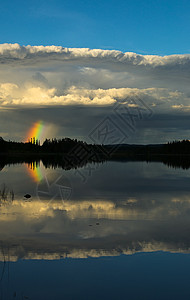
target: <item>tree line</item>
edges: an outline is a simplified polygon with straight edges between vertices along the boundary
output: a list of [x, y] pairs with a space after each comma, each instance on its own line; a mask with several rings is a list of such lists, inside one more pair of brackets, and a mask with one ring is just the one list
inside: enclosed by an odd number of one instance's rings
[[41, 146], [40, 141], [33, 138], [27, 142], [6, 141], [0, 136], [0, 154], [9, 154], [13, 155], [18, 154], [26, 154], [30, 155], [39, 153], [40, 154], [51, 154], [55, 153], [64, 154], [69, 154], [75, 156], [85, 156], [92, 157], [93, 155], [112, 156], [130, 156], [132, 157], [140, 155], [148, 156], [157, 155], [190, 155], [190, 141], [188, 140], [177, 141], [169, 142], [165, 144], [135, 145], [124, 144], [118, 145], [105, 145], [87, 144], [86, 142], [75, 139], [67, 138], [58, 139], [54, 138], [45, 140]]

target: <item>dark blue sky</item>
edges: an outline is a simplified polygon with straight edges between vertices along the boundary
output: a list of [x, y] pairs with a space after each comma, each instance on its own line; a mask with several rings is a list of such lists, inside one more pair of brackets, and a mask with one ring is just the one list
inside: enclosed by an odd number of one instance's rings
[[107, 49], [117, 49], [123, 51], [131, 51], [144, 54], [158, 54], [160, 55], [190, 53], [190, 20], [189, 16], [190, 4], [189, 0], [146, 0], [142, 1], [138, 0], [129, 1], [119, 0], [104, 1], [74, 0], [70, 1], [50, 0], [42, 0], [26, 1], [22, 0], [8, 1], [2, 0], [0, 7], [0, 43], [18, 43], [22, 45], [60, 45], [66, 47], [83, 47]]

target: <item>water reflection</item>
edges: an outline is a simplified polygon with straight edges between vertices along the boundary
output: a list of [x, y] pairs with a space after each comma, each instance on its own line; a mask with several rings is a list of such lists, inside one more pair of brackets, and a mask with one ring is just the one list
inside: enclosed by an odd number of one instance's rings
[[108, 161], [127, 162], [144, 162], [151, 163], [153, 162], [162, 163], [170, 167], [175, 168], [190, 169], [190, 155], [158, 155], [156, 154], [151, 156], [143, 155], [137, 155], [132, 156], [125, 154], [121, 154], [116, 152], [111, 155], [112, 156], [98, 153], [92, 157], [85, 156], [81, 156], [80, 153], [76, 155], [71, 154], [63, 155], [59, 154], [53, 155], [47, 154], [39, 155], [41, 154], [28, 155], [24, 155], [23, 157], [19, 155], [14, 157], [15, 156], [0, 155], [0, 170], [1, 172], [6, 165], [10, 166], [14, 164], [21, 164], [23, 163], [27, 165], [29, 169], [39, 171], [42, 164], [46, 168], [53, 168], [51, 169], [61, 168], [64, 170], [68, 170], [83, 167], [90, 163], [91, 164], [100, 164], [104, 163]]
[[[134, 162], [109, 162], [100, 165], [85, 183], [77, 175], [75, 169], [66, 170], [58, 169], [53, 170], [45, 168], [41, 162], [6, 166], [1, 173], [2, 188], [6, 182], [7, 198], [0, 197], [0, 261], [6, 260], [15, 261], [19, 259], [58, 259], [66, 257], [79, 258], [110, 256], [117, 256], [121, 254], [129, 254], [138, 252], [165, 251], [189, 253], [190, 245], [189, 229], [190, 223], [190, 198], [189, 171], [180, 169], [170, 169], [166, 165], [158, 163]], [[24, 198], [25, 193], [30, 193], [32, 197], [28, 199]], [[14, 190], [14, 198], [9, 194], [9, 190]], [[39, 167], [43, 176], [39, 177]], [[84, 166], [78, 170], [84, 170]]]
[[169, 195], [159, 200], [154, 197], [129, 198], [113, 200], [97, 199], [75, 200], [66, 200], [62, 201], [53, 199], [52, 201], [42, 201], [38, 199], [26, 200], [21, 199], [10, 202], [1, 202], [0, 211], [0, 232], [1, 242], [0, 259], [3, 261], [6, 255], [6, 249], [9, 249], [7, 260], [15, 261], [20, 258], [25, 259], [59, 259], [64, 257], [81, 258], [88, 257], [113, 256], [123, 254], [129, 254], [139, 252], [156, 251], [160, 250], [165, 251], [189, 253], [190, 245], [189, 231], [187, 230], [190, 225], [190, 197], [184, 194], [183, 195], [174, 197]]
[[43, 173], [41, 165], [40, 167], [40, 162], [37, 162], [35, 161], [27, 164], [27, 169], [29, 174], [33, 179], [36, 182], [40, 182], [43, 178]]
[[[26, 163], [5, 165], [0, 174], [1, 181], [0, 188], [0, 277], [1, 299], [22, 299], [26, 297], [33, 299], [84, 299], [84, 294], [88, 290], [86, 299], [122, 299], [126, 292], [126, 281], [130, 299], [154, 299], [155, 287], [151, 296], [147, 298], [146, 290], [136, 289], [136, 286], [143, 286], [150, 290], [150, 285], [154, 287], [155, 276], [158, 276], [157, 299], [167, 299], [161, 296], [160, 282], [163, 287], [168, 288], [168, 279], [171, 279], [171, 286], [182, 286], [189, 276], [189, 255], [170, 254], [175, 253], [190, 253], [190, 239], [189, 235], [190, 221], [190, 176], [189, 171], [182, 168], [170, 168], [165, 164], [157, 162], [129, 161], [110, 161], [103, 164], [94, 164], [94, 169], [92, 173], [87, 172], [87, 165], [76, 168], [47, 168], [42, 162], [24, 161]], [[178, 290], [173, 290], [173, 299], [186, 299], [186, 293], [183, 298]], [[79, 176], [79, 172], [87, 173], [85, 181]], [[27, 193], [31, 194], [31, 198], [23, 197]], [[100, 294], [91, 295], [94, 289]], [[131, 255], [141, 252], [146, 252], [146, 254]], [[181, 280], [185, 268], [187, 272]], [[160, 254], [156, 251], [170, 252]], [[167, 274], [167, 280], [162, 279]], [[97, 282], [101, 283], [97, 289]], [[184, 290], [188, 290], [187, 283]], [[39, 168], [42, 175], [39, 177]], [[173, 280], [175, 274], [175, 285]]]

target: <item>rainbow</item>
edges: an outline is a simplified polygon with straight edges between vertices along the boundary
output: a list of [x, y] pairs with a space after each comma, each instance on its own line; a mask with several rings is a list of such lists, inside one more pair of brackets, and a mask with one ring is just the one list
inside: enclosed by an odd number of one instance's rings
[[29, 140], [31, 140], [31, 138], [36, 138], [34, 139], [39, 140], [43, 138], [44, 132], [45, 127], [42, 121], [37, 121], [39, 122], [34, 123], [32, 127], [30, 129], [27, 134], [27, 140], [26, 138], [27, 142]]

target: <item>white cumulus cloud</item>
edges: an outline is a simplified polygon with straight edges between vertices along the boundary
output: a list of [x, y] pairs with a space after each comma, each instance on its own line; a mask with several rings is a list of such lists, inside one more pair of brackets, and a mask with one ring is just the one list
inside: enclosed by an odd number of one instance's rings
[[22, 60], [34, 58], [39, 58], [43, 60], [45, 57], [55, 55], [58, 59], [62, 60], [89, 59], [97, 59], [106, 61], [107, 60], [120, 63], [136, 65], [142, 65], [159, 66], [180, 64], [184, 65], [190, 62], [190, 54], [182, 55], [159, 56], [157, 55], [142, 55], [131, 52], [126, 52], [124, 53], [120, 51], [114, 50], [91, 49], [87, 48], [67, 48], [59, 46], [29, 46], [22, 46], [18, 44], [0, 44], [0, 59], [15, 59]]

